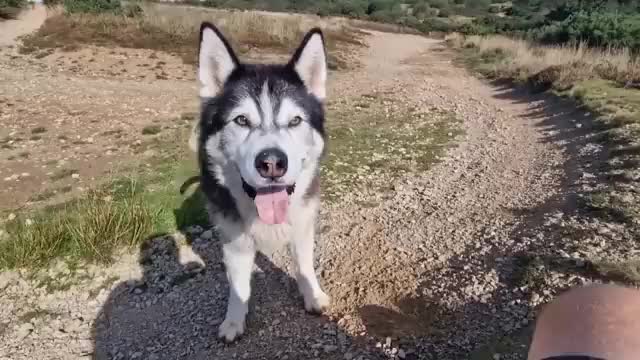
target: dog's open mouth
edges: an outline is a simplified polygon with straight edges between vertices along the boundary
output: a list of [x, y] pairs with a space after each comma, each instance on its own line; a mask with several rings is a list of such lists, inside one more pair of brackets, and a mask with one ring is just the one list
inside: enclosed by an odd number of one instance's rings
[[295, 191], [295, 185], [287, 186], [277, 185], [256, 189], [248, 185], [242, 178], [243, 188], [249, 197], [253, 198], [258, 214], [261, 221], [267, 224], [283, 224], [286, 220], [289, 203], [289, 196]]

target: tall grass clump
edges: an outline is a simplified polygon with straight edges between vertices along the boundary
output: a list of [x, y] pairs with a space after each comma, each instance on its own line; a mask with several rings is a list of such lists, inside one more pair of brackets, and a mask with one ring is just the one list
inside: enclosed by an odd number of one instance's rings
[[[330, 51], [348, 45], [363, 45], [360, 39], [361, 33], [350, 27], [344, 21], [324, 21], [316, 23], [303, 16], [254, 12], [227, 11], [160, 4], [130, 5], [116, 11], [116, 7], [106, 12], [114, 3], [108, 0], [78, 0], [64, 0], [64, 11], [48, 18], [38, 31], [24, 39], [22, 52], [26, 53], [42, 49], [54, 48], [73, 49], [89, 45], [112, 47], [141, 48], [162, 51], [179, 56], [186, 64], [195, 64], [196, 60], [199, 26], [204, 21], [214, 22], [231, 40], [235, 48], [242, 53], [252, 49], [258, 49], [284, 53], [292, 50], [299, 42], [307, 30], [314, 26], [321, 24], [325, 33]], [[80, 5], [67, 6], [76, 2]]]
[[152, 233], [158, 220], [159, 213], [148, 206], [135, 182], [122, 183], [123, 188], [118, 189], [120, 195], [115, 198], [108, 191], [98, 191], [91, 194], [86, 198], [74, 201], [70, 203], [42, 210], [33, 214], [25, 214], [5, 223], [6, 239], [0, 240], [0, 268], [38, 268], [46, 265], [55, 258], [80, 259], [101, 262], [109, 262], [117, 248], [136, 246]]
[[613, 81], [623, 86], [640, 80], [640, 64], [627, 48], [591, 48], [585, 43], [580, 43], [576, 45], [559, 45], [551, 46], [537, 45], [529, 41], [501, 36], [468, 36], [463, 40], [457, 40], [458, 45], [468, 49], [472, 49], [478, 56], [483, 57], [498, 53], [503, 54], [498, 58], [494, 58], [492, 62], [487, 62], [487, 70], [490, 75], [524, 81], [538, 81], [547, 85], [552, 85], [561, 90], [570, 88], [578, 82], [596, 78]]

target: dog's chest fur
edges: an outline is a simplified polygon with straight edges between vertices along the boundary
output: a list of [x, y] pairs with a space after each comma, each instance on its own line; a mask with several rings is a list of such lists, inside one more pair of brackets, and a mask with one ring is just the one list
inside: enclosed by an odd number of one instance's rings
[[243, 200], [235, 201], [240, 218], [229, 217], [220, 212], [213, 212], [212, 219], [227, 240], [232, 241], [244, 237], [243, 242], [249, 242], [257, 249], [265, 253], [274, 251], [290, 243], [294, 236], [306, 236], [305, 230], [309, 230], [309, 227], [314, 227], [320, 203], [319, 197], [292, 199], [289, 209], [287, 223], [275, 225], [265, 224], [258, 219], [253, 201]]

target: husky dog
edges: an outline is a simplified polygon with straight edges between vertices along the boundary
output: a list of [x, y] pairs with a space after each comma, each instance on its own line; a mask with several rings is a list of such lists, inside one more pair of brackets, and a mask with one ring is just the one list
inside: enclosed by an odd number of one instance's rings
[[288, 63], [275, 65], [241, 64], [221, 32], [211, 24], [203, 22], [200, 32], [199, 65], [198, 73], [202, 103], [201, 119], [195, 132], [199, 139], [191, 141], [198, 151], [202, 191], [206, 195], [209, 215], [219, 232], [223, 242], [223, 256], [230, 288], [226, 316], [219, 328], [219, 337], [230, 342], [243, 334], [250, 295], [250, 282], [256, 251], [289, 244], [297, 266], [297, 283], [304, 300], [305, 309], [310, 312], [320, 312], [329, 306], [330, 300], [320, 286], [313, 267], [315, 223], [320, 204], [319, 191], [319, 164], [324, 152], [325, 140], [323, 103], [326, 93], [327, 61], [322, 31], [316, 28], [308, 32]]

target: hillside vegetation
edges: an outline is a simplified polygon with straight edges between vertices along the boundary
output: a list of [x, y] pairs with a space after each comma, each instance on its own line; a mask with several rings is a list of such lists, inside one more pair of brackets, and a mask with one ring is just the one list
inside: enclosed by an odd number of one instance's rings
[[622, 46], [636, 49], [640, 44], [640, 3], [635, 0], [595, 0], [591, 1], [575, 0], [518, 0], [511, 2], [499, 0], [408, 0], [404, 1], [390, 0], [271, 0], [258, 2], [245, 0], [192, 0], [193, 3], [207, 6], [229, 8], [306, 12], [322, 15], [337, 15], [405, 25], [424, 32], [437, 31], [457, 31], [469, 34], [487, 34], [494, 33], [518, 35], [546, 43], [565, 43], [585, 40], [589, 45], [600, 46]]

